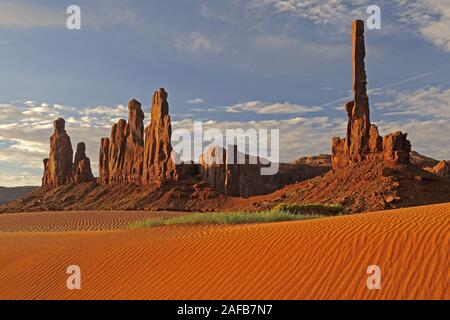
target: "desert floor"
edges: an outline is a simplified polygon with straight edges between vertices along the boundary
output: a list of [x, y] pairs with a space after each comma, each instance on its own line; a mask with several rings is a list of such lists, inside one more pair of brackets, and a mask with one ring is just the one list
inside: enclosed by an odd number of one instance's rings
[[[0, 215], [0, 299], [439, 299], [450, 298], [447, 285], [448, 271], [450, 204], [438, 205], [307, 221], [235, 226], [175, 226], [141, 230], [125, 230], [129, 223], [146, 217], [177, 213], [109, 212], [45, 213]], [[366, 269], [370, 265], [379, 265], [382, 271], [381, 290], [368, 290]], [[66, 286], [68, 276], [66, 272], [68, 265], [78, 265], [81, 269], [81, 290], [69, 291]]]

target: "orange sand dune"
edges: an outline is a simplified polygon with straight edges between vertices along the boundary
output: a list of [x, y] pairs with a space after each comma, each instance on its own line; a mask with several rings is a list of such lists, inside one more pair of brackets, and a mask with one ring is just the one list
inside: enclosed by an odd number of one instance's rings
[[126, 229], [129, 224], [135, 221], [139, 221], [151, 218], [170, 217], [180, 215], [185, 213], [170, 212], [120, 211], [102, 211], [92, 212], [85, 211], [81, 212], [47, 212], [6, 214], [0, 215], [0, 233], [5, 232], [34, 232], [79, 231], [92, 231], [111, 230]]
[[[0, 233], [0, 299], [221, 299], [446, 299], [450, 298], [447, 286], [450, 204], [446, 204], [308, 221], [257, 225], [225, 226], [166, 227], [156, 229], [83, 232], [38, 232]], [[81, 266], [82, 287], [81, 291], [69, 291], [66, 287], [66, 267], [73, 264]], [[382, 268], [382, 289], [378, 291], [368, 290], [366, 268], [374, 264]]]

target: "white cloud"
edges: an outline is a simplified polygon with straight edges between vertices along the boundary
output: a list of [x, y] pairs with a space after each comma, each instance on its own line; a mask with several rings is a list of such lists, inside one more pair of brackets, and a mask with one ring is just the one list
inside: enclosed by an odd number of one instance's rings
[[439, 160], [450, 160], [450, 148], [448, 148], [449, 142], [448, 134], [450, 131], [450, 119], [442, 119], [422, 120], [413, 119], [406, 121], [402, 121], [382, 122], [378, 124], [381, 132], [385, 134], [390, 132], [399, 131], [408, 132], [408, 138], [412, 144], [412, 148], [422, 154], [427, 155]]
[[450, 4], [448, 0], [395, 0], [400, 21], [410, 26], [419, 34], [427, 40], [433, 43], [437, 46], [447, 51], [450, 51]]
[[0, 185], [6, 187], [30, 186], [37, 186], [41, 185], [42, 179], [42, 177], [25, 173], [21, 174], [8, 174], [0, 173]]
[[[253, 0], [253, 3], [260, 7], [272, 7], [276, 12], [291, 14], [319, 25], [332, 25], [339, 31], [343, 31], [347, 30], [348, 22], [354, 19], [364, 19], [369, 16], [366, 12], [367, 7], [372, 4], [376, 4], [381, 7], [382, 19], [382, 31], [389, 34], [399, 28], [408, 27], [414, 32], [435, 45], [447, 51], [450, 51], [450, 11], [450, 4], [448, 0], [379, 0], [377, 4], [367, 0], [326, 0], [322, 1], [312, 0]], [[389, 15], [383, 13], [389, 10]]]
[[187, 101], [188, 104], [193, 104], [195, 105], [202, 104], [206, 101], [204, 99], [200, 98], [197, 98]]
[[[66, 28], [66, 21], [68, 17], [65, 6], [61, 6], [57, 8], [44, 5], [35, 4], [30, 1], [0, 1], [0, 26], [12, 28]], [[125, 6], [116, 3], [109, 5], [104, 3], [98, 11], [95, 7], [82, 6], [82, 28], [87, 27], [99, 28], [103, 26], [112, 25], [131, 25], [140, 23], [142, 21], [135, 12]]]
[[128, 108], [123, 105], [119, 105], [115, 107], [103, 106], [98, 106], [81, 110], [83, 111], [78, 112], [83, 115], [107, 115], [113, 117], [125, 117], [128, 113]]
[[[243, 103], [237, 104], [230, 106], [215, 108], [207, 110], [210, 111], [221, 111], [231, 113], [245, 113], [268, 114], [298, 114], [311, 113], [318, 112], [323, 110], [323, 108], [318, 106], [307, 106], [295, 104], [287, 102], [279, 103], [269, 103], [258, 101], [251, 101]], [[197, 110], [200, 111], [205, 111], [203, 110]]]
[[326, 25], [327, 24], [337, 24], [351, 20], [355, 18], [360, 18], [370, 2], [366, 0], [353, 1], [345, 0], [329, 0], [325, 1], [309, 0], [253, 0], [255, 4], [262, 6], [271, 6], [281, 13], [290, 13], [295, 15], [312, 21], [316, 24]]
[[253, 45], [265, 51], [269, 50], [282, 50], [291, 52], [295, 52], [299, 56], [305, 56], [318, 57], [330, 59], [335, 59], [343, 57], [347, 57], [351, 49], [350, 45], [345, 45], [334, 43], [307, 42], [297, 38], [283, 34], [277, 35], [260, 35], [253, 37]]
[[11, 145], [10, 149], [13, 150], [18, 150], [36, 154], [44, 154], [48, 152], [48, 147], [46, 144], [39, 142], [26, 140], [16, 139], [11, 139], [10, 142], [14, 142], [15, 143]]
[[392, 101], [376, 104], [375, 107], [384, 111], [385, 111], [385, 116], [404, 115], [426, 117], [433, 117], [441, 119], [450, 119], [450, 88], [446, 88], [430, 86], [410, 91], [407, 90], [403, 91], [391, 90], [386, 92], [387, 97]]
[[24, 102], [25, 105], [34, 107], [36, 104], [36, 102], [32, 100], [28, 100]]
[[201, 34], [197, 32], [193, 32], [184, 38], [177, 38], [174, 44], [176, 48], [192, 53], [201, 52], [222, 52], [222, 47], [217, 43], [212, 40], [207, 36]]
[[65, 11], [43, 6], [41, 6], [29, 3], [20, 3], [9, 1], [2, 1], [0, 4], [0, 26], [20, 28], [43, 27], [65, 27], [65, 22], [67, 18]]

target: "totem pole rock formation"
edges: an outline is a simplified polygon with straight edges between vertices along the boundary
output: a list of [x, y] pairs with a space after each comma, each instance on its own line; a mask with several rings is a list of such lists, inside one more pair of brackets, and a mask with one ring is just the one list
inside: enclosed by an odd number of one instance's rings
[[54, 121], [54, 133], [50, 139], [50, 153], [49, 158], [44, 159], [44, 173], [42, 181], [42, 185], [45, 187], [50, 186], [55, 187], [67, 184], [72, 182], [77, 183], [92, 181], [94, 178], [92, 174], [89, 158], [86, 157], [86, 147], [84, 143], [78, 143], [74, 164], [72, 161], [73, 159], [73, 151], [70, 138], [65, 129], [65, 120], [61, 118]]
[[92, 181], [95, 179], [92, 173], [90, 159], [86, 155], [86, 146], [84, 142], [80, 142], [77, 146], [77, 150], [75, 154], [74, 164], [73, 165], [72, 182], [77, 184]]
[[365, 59], [366, 55], [364, 29], [364, 21], [358, 20], [353, 22], [352, 31], [352, 56], [353, 86], [354, 100], [349, 102], [345, 106], [349, 119], [346, 138], [333, 137], [332, 146], [333, 156], [332, 160], [334, 168], [346, 167], [353, 163], [368, 160], [381, 159], [388, 162], [403, 164], [409, 163], [411, 144], [407, 139], [407, 135], [400, 132], [395, 133], [382, 138], [379, 134], [377, 126], [370, 123], [370, 116], [369, 99], [367, 95], [367, 78], [365, 66]]
[[172, 135], [171, 119], [169, 114], [168, 93], [162, 88], [154, 93], [152, 101], [151, 120], [150, 124], [145, 130], [145, 147], [144, 151], [142, 183], [144, 185], [151, 183], [155, 183], [160, 184], [165, 181], [178, 180], [178, 175], [175, 163], [172, 157], [171, 135]]
[[71, 178], [73, 151], [70, 138], [65, 130], [65, 120], [61, 118], [54, 121], [54, 132], [50, 139], [50, 154], [48, 159], [44, 159], [44, 174], [42, 183], [44, 187], [49, 186], [58, 186], [63, 185], [69, 182]]
[[99, 159], [99, 170], [100, 176], [98, 180], [100, 184], [133, 183], [146, 185], [152, 183], [160, 184], [164, 181], [176, 180], [178, 176], [175, 164], [172, 157], [171, 135], [172, 131], [169, 113], [169, 106], [167, 100], [168, 95], [164, 89], [160, 89], [153, 96], [151, 119], [150, 126], [145, 129], [145, 141], [144, 137], [144, 114], [141, 108], [141, 104], [136, 100], [131, 100], [128, 105], [129, 115], [128, 122], [122, 119], [112, 127], [110, 138], [103, 138], [101, 141]]

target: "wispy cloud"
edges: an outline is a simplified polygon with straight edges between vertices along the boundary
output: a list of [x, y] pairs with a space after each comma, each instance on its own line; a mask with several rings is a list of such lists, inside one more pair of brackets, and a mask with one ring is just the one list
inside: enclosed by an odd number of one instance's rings
[[200, 104], [202, 104], [206, 101], [204, 99], [200, 98], [195, 98], [186, 102], [189, 104], [198, 105]]
[[[386, 95], [390, 92], [388, 89], [397, 87], [410, 82], [427, 77], [434, 75], [450, 70], [450, 65], [445, 67], [437, 70], [416, 75], [382, 86], [368, 90], [368, 94], [373, 95]], [[325, 107], [337, 104], [337, 103], [344, 102], [348, 101], [355, 98], [351, 95], [345, 97], [337, 99], [321, 104], [320, 107]]]
[[42, 177], [35, 175], [31, 175], [25, 172], [21, 174], [20, 173], [16, 174], [0, 173], [0, 185], [6, 187], [29, 186], [37, 186], [41, 185]]
[[385, 116], [402, 115], [412, 115], [422, 117], [431, 117], [450, 120], [450, 88], [446, 88], [429, 86], [430, 87], [421, 88], [417, 90], [398, 91], [394, 90], [389, 92], [387, 97], [391, 101], [376, 104], [377, 108], [385, 111]]
[[197, 32], [193, 32], [185, 37], [178, 37], [175, 41], [174, 46], [179, 49], [192, 53], [201, 52], [220, 52], [223, 50], [222, 46], [205, 35]]
[[314, 106], [310, 107], [302, 105], [294, 104], [288, 102], [278, 103], [266, 103], [259, 101], [252, 101], [225, 107], [222, 109], [226, 112], [233, 113], [241, 113], [245, 112], [249, 113], [266, 114], [298, 114], [318, 112], [323, 110], [323, 108]]
[[[65, 6], [54, 7], [33, 3], [30, 1], [0, 1], [0, 26], [12, 28], [66, 28], [66, 21], [68, 17]], [[89, 27], [98, 28], [108, 25], [132, 25], [140, 23], [142, 21], [138, 14], [127, 7], [119, 3], [113, 4], [104, 3], [100, 9], [90, 6], [82, 6], [82, 27]]]
[[190, 110], [196, 112], [214, 112], [237, 113], [244, 113], [267, 114], [265, 115], [272, 114], [274, 115], [279, 114], [286, 114], [284, 115], [313, 113], [323, 111], [323, 108], [318, 106], [308, 106], [302, 105], [286, 102], [281, 102], [271, 103], [259, 101], [249, 101], [228, 106], [224, 106], [216, 107], [206, 109], [196, 108]]
[[370, 1], [364, 0], [355, 1], [343, 0], [328, 0], [324, 1], [308, 0], [253, 0], [256, 5], [265, 6], [271, 6], [281, 13], [288, 13], [310, 20], [316, 24], [326, 25], [327, 24], [337, 24], [348, 21], [356, 17], [361, 17]]
[[0, 26], [4, 26], [8, 27], [17, 28], [46, 27], [65, 27], [65, 23], [67, 16], [64, 11], [49, 7], [24, 2], [8, 1], [2, 1], [0, 4]]
[[[346, 31], [342, 26], [347, 26], [349, 20], [356, 19], [363, 19], [368, 17], [366, 10], [369, 5], [376, 4], [380, 6], [382, 11], [383, 31], [390, 33], [400, 26], [405, 26], [426, 40], [447, 51], [450, 51], [450, 12], [450, 6], [448, 0], [379, 0], [377, 4], [367, 0], [326, 0], [322, 1], [310, 0], [252, 0], [256, 7], [270, 7], [279, 13], [289, 14], [312, 22], [318, 25], [330, 25], [341, 31]], [[389, 10], [389, 15], [383, 13]]]
[[410, 26], [420, 35], [437, 46], [442, 48], [447, 51], [450, 51], [450, 4], [448, 0], [395, 0], [400, 21]]

